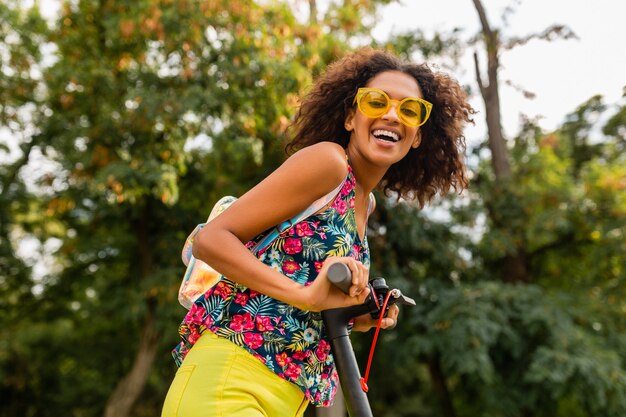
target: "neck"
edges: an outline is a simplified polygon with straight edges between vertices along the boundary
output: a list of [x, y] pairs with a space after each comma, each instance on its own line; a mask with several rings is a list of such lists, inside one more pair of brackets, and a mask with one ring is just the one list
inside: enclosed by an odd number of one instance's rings
[[346, 151], [356, 179], [358, 183], [366, 195], [373, 191], [385, 175], [387, 169], [383, 167], [373, 165], [369, 163], [356, 151], [349, 146]]

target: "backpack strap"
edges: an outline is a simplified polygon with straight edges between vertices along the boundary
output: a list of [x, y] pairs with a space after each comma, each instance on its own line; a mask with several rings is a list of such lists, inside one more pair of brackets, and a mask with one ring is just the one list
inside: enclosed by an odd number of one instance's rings
[[367, 213], [367, 217], [369, 217], [372, 212], [374, 211], [376, 203], [376, 200], [374, 195], [373, 192], [370, 192], [369, 197], [369, 201]]
[[341, 184], [329, 193], [322, 197], [316, 200], [302, 212], [290, 219], [281, 223], [274, 228], [251, 248], [252, 253], [256, 254], [260, 251], [266, 248], [282, 233], [286, 231], [301, 221], [320, 210], [332, 201], [339, 193], [345, 184], [345, 179]]

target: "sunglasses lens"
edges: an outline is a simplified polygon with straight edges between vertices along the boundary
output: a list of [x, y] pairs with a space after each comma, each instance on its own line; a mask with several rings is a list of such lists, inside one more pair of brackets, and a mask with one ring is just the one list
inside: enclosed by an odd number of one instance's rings
[[370, 90], [361, 96], [361, 98], [359, 101], [359, 107], [364, 114], [368, 117], [373, 118], [379, 117], [387, 111], [389, 103], [388, 97], [380, 92]]
[[425, 107], [419, 101], [415, 100], [405, 100], [401, 105], [399, 109], [399, 115], [400, 119], [404, 121], [407, 125], [412, 126], [416, 126], [420, 125], [426, 113]]

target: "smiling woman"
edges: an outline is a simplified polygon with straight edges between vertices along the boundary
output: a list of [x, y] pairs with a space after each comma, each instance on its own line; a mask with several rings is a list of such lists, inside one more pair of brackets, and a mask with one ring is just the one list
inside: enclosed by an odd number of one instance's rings
[[[180, 367], [165, 400], [163, 416], [301, 416], [307, 405], [330, 406], [337, 391], [338, 378], [326, 331], [318, 311], [361, 304], [368, 295], [369, 246], [367, 240], [367, 219], [375, 207], [373, 189], [417, 199], [422, 206], [436, 195], [466, 188], [463, 128], [473, 113], [459, 84], [448, 76], [433, 72], [428, 66], [405, 63], [385, 51], [362, 49], [331, 65], [304, 98], [293, 125], [294, 139], [287, 147], [293, 153], [286, 162], [200, 230], [193, 243], [193, 257], [213, 266], [222, 275], [220, 281], [194, 301], [179, 330], [183, 340], [172, 352]], [[266, 231], [294, 216], [331, 191], [338, 190], [332, 202], [279, 235], [269, 247], [254, 253], [250, 250], [264, 238]], [[337, 261], [350, 268], [352, 281], [347, 295], [331, 284], [327, 277], [328, 267]], [[366, 331], [377, 324], [369, 314], [355, 318], [353, 330]], [[399, 310], [393, 305], [381, 327], [394, 327]]]
[[[346, 148], [354, 133], [345, 125], [353, 118], [368, 118], [366, 114], [373, 115], [374, 127], [393, 133], [398, 129], [410, 130], [411, 126], [403, 124], [394, 109], [401, 105], [391, 101], [384, 107], [391, 111], [379, 116], [357, 105], [362, 97], [357, 97], [359, 89], [366, 91], [376, 88], [398, 102], [408, 98], [419, 102], [423, 123], [416, 131], [420, 144], [410, 150], [406, 157], [391, 166], [385, 172], [381, 182], [374, 185], [386, 193], [395, 193], [402, 197], [417, 199], [420, 204], [424, 205], [438, 194], [445, 194], [451, 188], [462, 190], [467, 184], [463, 159], [465, 144], [463, 132], [474, 111], [467, 101], [467, 95], [455, 79], [446, 74], [434, 71], [426, 64], [406, 63], [387, 53], [366, 49], [330, 66], [323, 77], [303, 100], [297, 117], [293, 126], [294, 138], [288, 146], [288, 151], [294, 151], [317, 142], [321, 136]], [[382, 123], [394, 116], [398, 119]]]

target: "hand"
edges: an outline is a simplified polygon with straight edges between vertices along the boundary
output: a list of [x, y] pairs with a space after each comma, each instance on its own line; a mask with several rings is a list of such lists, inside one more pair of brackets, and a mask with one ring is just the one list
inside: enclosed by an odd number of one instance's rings
[[[332, 308], [346, 307], [352, 305], [363, 304], [369, 293], [368, 280], [369, 282], [369, 270], [359, 261], [349, 257], [329, 257], [325, 261], [316, 279], [309, 285], [303, 288], [302, 301], [298, 307], [311, 311], [320, 311]], [[328, 280], [327, 273], [329, 265], [338, 262], [343, 263], [350, 269], [352, 278], [352, 284], [349, 289], [349, 293], [345, 294]]]
[[[373, 327], [377, 327], [378, 319], [374, 319], [369, 313], [364, 315], [356, 317], [354, 320], [353, 331], [365, 332], [369, 330]], [[391, 329], [396, 326], [397, 320], [399, 313], [399, 307], [394, 304], [389, 307], [387, 315], [382, 321], [381, 326], [382, 329]]]

